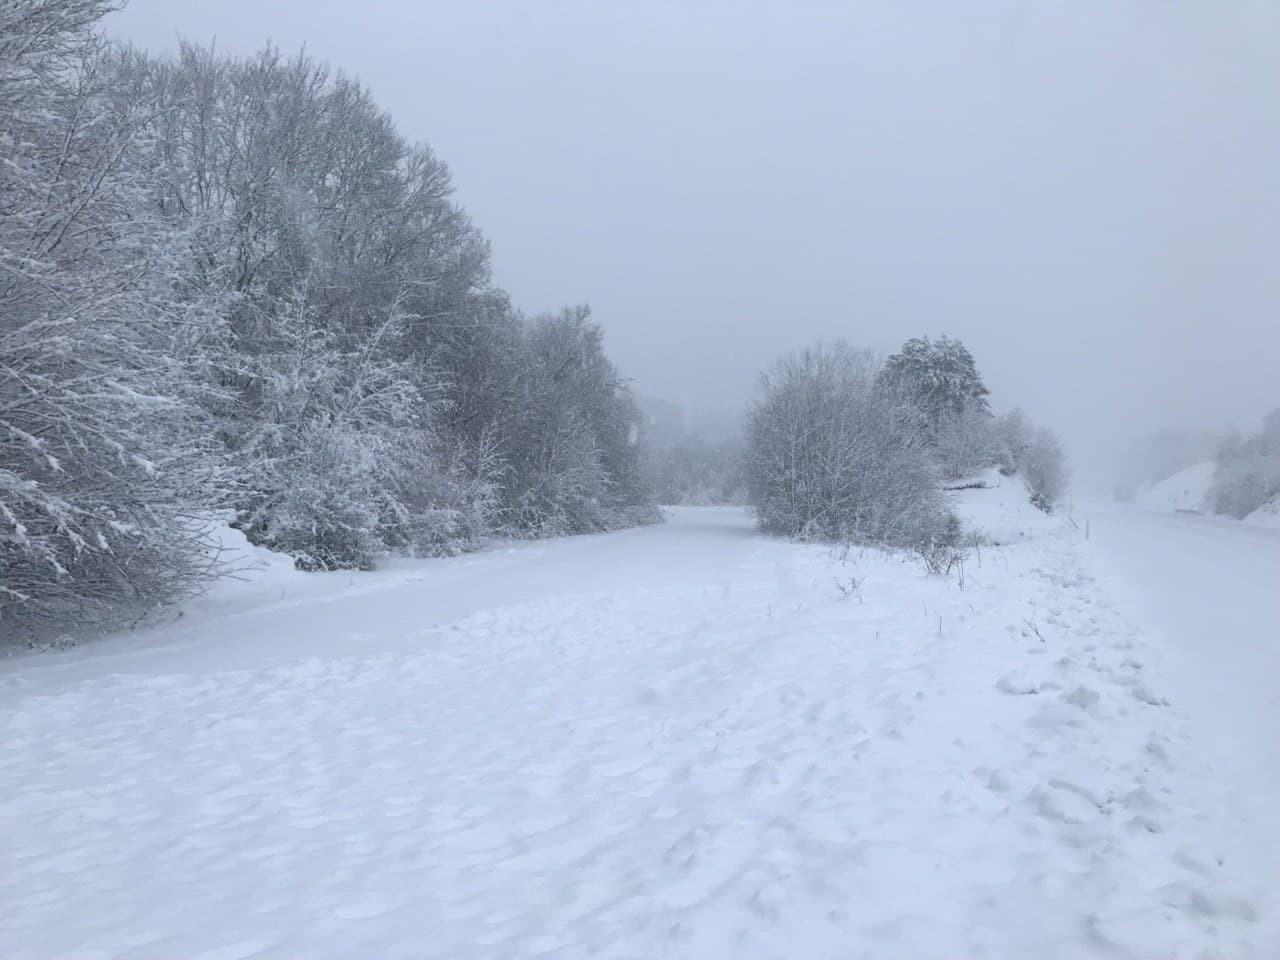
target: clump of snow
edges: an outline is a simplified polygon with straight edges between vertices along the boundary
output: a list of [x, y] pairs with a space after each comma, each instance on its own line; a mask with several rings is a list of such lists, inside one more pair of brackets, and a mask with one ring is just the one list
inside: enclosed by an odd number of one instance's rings
[[302, 579], [303, 575], [297, 570], [294, 558], [287, 554], [251, 543], [244, 532], [230, 525], [230, 516], [211, 518], [209, 537], [220, 561], [227, 564], [233, 571], [255, 581], [272, 581]]
[[226, 576], [216, 581], [208, 591], [197, 600], [186, 605], [216, 608], [230, 604], [241, 606], [252, 603], [253, 598], [279, 594], [291, 588], [304, 587], [313, 578], [297, 569], [293, 556], [251, 543], [242, 531], [230, 525], [231, 516], [227, 514], [211, 517], [207, 537], [211, 551], [227, 572]]
[[[209, 561], [218, 565], [221, 574], [202, 592], [175, 605], [166, 607], [148, 622], [154, 625], [146, 630], [118, 634], [105, 640], [95, 640], [92, 646], [96, 651], [130, 648], [152, 642], [154, 634], [162, 634], [173, 621], [201, 624], [207, 633], [217, 631], [213, 624], [240, 617], [286, 599], [314, 598], [332, 593], [338, 583], [345, 585], [353, 581], [349, 573], [313, 574], [299, 571], [292, 556], [251, 543], [243, 532], [231, 525], [233, 514], [228, 511], [207, 514], [201, 540]], [[68, 638], [73, 646], [79, 642], [73, 638]]]
[[1217, 465], [1212, 461], [1205, 461], [1186, 468], [1162, 480], [1139, 492], [1135, 498], [1137, 504], [1147, 509], [1160, 511], [1203, 510], [1213, 481]]
[[951, 492], [952, 507], [966, 533], [976, 534], [985, 542], [995, 544], [1012, 544], [1059, 530], [1069, 522], [1059, 513], [1047, 514], [1031, 504], [1029, 490], [1018, 475], [1004, 476], [994, 467], [969, 480], [952, 485], [965, 487]]

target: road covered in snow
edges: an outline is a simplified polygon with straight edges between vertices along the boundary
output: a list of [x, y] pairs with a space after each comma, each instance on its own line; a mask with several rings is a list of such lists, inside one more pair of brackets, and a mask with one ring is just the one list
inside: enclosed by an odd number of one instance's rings
[[687, 508], [659, 527], [399, 565], [376, 574], [308, 577], [279, 570], [221, 590], [171, 625], [59, 654], [0, 660], [0, 949], [4, 958], [499, 957], [1232, 957], [1275, 957], [1278, 935], [1274, 871], [1241, 854], [1255, 825], [1239, 810], [1206, 806], [1213, 765], [1190, 730], [1204, 703], [1182, 703], [1190, 679], [1175, 655], [1132, 624], [1135, 591], [1117, 597], [1095, 571], [1121, 563], [1098, 546], [1127, 529], [1096, 519], [1090, 544], [1074, 529], [1041, 523], [1016, 545], [983, 548], [956, 578], [928, 577], [913, 559], [790, 544], [757, 536], [741, 510]]

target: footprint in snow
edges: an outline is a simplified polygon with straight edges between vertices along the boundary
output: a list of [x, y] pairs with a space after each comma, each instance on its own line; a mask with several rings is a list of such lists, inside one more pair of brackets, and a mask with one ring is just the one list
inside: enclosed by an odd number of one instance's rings
[[361, 920], [370, 919], [381, 916], [395, 909], [395, 905], [378, 900], [364, 900], [341, 906], [331, 911], [334, 917], [344, 920]]
[[999, 691], [1011, 695], [1033, 695], [1039, 693], [1040, 688], [1039, 684], [1023, 675], [1018, 673], [1009, 673], [998, 679], [995, 684], [995, 688]]
[[1097, 691], [1084, 686], [1078, 686], [1071, 692], [1063, 696], [1063, 701], [1084, 711], [1091, 711], [1100, 703], [1101, 697]]
[[1154, 694], [1148, 687], [1143, 684], [1139, 684], [1131, 688], [1134, 698], [1149, 705], [1162, 707], [1169, 706], [1169, 701]]

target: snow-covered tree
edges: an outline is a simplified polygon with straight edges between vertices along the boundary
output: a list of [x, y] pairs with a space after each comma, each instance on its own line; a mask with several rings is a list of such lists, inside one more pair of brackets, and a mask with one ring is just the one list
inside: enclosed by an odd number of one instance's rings
[[937, 436], [948, 418], [989, 413], [988, 393], [971, 354], [961, 341], [943, 336], [935, 340], [925, 337], [908, 340], [897, 353], [890, 356], [885, 362], [881, 376], [885, 383], [901, 394], [908, 397], [926, 415], [932, 436]]
[[1024, 461], [1033, 439], [1034, 429], [1021, 409], [1016, 408], [996, 418], [992, 428], [994, 443], [993, 456], [1002, 473], [1009, 476], [1017, 473]]
[[1057, 435], [1050, 429], [1041, 427], [1035, 430], [1019, 461], [1019, 470], [1031, 495], [1031, 502], [1045, 512], [1050, 512], [1066, 492], [1068, 477], [1065, 455]]
[[763, 530], [784, 535], [829, 540], [917, 546], [947, 535], [953, 526], [943, 498], [927, 432], [927, 416], [915, 406], [913, 395], [885, 386], [880, 365], [871, 355], [838, 343], [830, 347], [821, 346], [784, 357], [761, 380], [758, 395], [748, 419], [745, 469], [748, 497]]
[[507, 524], [516, 531], [548, 534], [587, 532], [653, 519], [652, 499], [641, 470], [637, 443], [641, 417], [629, 390], [603, 352], [603, 335], [585, 307], [578, 307], [535, 320], [525, 331], [524, 359], [519, 377], [514, 430], [507, 440], [509, 474], [505, 486], [505, 515]]
[[288, 60], [272, 48], [246, 60], [228, 60], [187, 45], [176, 62], [151, 63], [148, 77], [164, 107], [154, 148], [166, 180], [160, 207], [192, 237], [189, 291], [225, 303], [222, 339], [209, 344], [220, 381], [232, 398], [211, 410], [238, 480], [239, 521], [254, 541], [289, 551], [306, 567], [369, 566], [387, 549], [451, 550], [476, 542], [496, 512], [493, 423], [481, 422], [463, 437], [452, 438], [445, 420], [468, 403], [460, 356], [478, 343], [489, 300], [487, 246], [452, 200], [448, 169], [427, 149], [406, 143], [361, 86], [302, 55]]
[[1253, 436], [1232, 438], [1222, 444], [1217, 457], [1217, 465], [1209, 495], [1209, 501], [1214, 512], [1242, 519], [1267, 504], [1280, 500], [1280, 408], [1264, 417], [1262, 428]]
[[970, 477], [997, 462], [1001, 453], [1000, 439], [990, 413], [973, 406], [965, 406], [960, 411], [944, 414], [938, 424], [934, 442], [934, 452], [945, 479], [952, 480]]
[[150, 204], [153, 173], [137, 149], [155, 115], [155, 105], [138, 86], [116, 83], [112, 55], [89, 31], [111, 5], [83, 0], [21, 0], [0, 5], [0, 570], [0, 632], [39, 632], [90, 623], [105, 627], [139, 615], [191, 588], [211, 567], [199, 514], [213, 475], [189, 399], [197, 362], [194, 344], [204, 328], [203, 304], [175, 302], [171, 291], [179, 280], [166, 226]]
[[531, 534], [601, 529], [653, 516], [636, 446], [638, 413], [584, 309], [528, 324], [490, 280], [488, 244], [453, 199], [449, 169], [427, 147], [407, 142], [362, 86], [306, 56], [287, 58], [272, 48], [239, 60], [186, 44], [174, 60], [158, 60], [110, 45], [91, 34], [107, 0], [15, 0], [0, 5], [0, 564], [0, 620], [32, 630], [57, 622], [118, 622], [194, 588], [214, 565], [204, 536], [214, 507], [234, 506], [238, 525], [256, 542], [291, 553], [304, 568], [370, 567], [387, 551], [452, 552], [500, 530]]

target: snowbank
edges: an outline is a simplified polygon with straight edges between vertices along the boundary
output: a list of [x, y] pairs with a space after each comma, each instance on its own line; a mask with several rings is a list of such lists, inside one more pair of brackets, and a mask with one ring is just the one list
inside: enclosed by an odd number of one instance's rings
[[1157, 511], [1200, 510], [1204, 508], [1217, 466], [1213, 461], [1205, 461], [1186, 468], [1158, 482], [1138, 493], [1134, 501], [1144, 508]]
[[256, 581], [276, 583], [303, 579], [304, 574], [297, 570], [293, 558], [289, 555], [252, 544], [243, 532], [231, 526], [226, 518], [211, 521], [210, 534], [220, 560], [242, 577]]
[[311, 575], [296, 569], [293, 557], [249, 542], [245, 534], [229, 524], [229, 516], [211, 518], [208, 534], [212, 551], [227, 570], [227, 575], [214, 582], [206, 593], [181, 605], [186, 614], [201, 613], [215, 614], [234, 609], [242, 611], [287, 592], [305, 589], [316, 581]]

